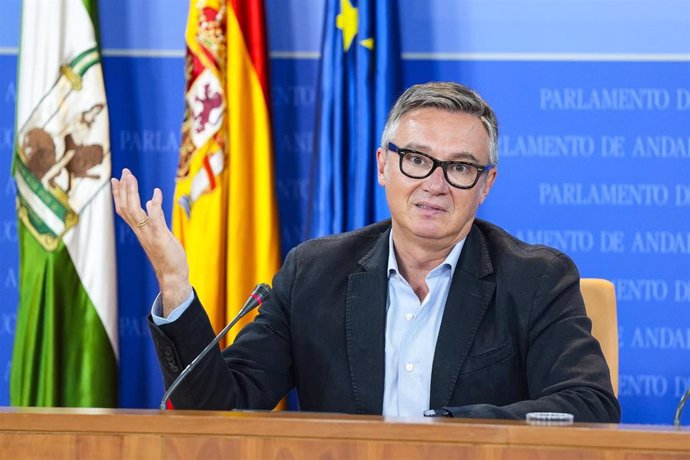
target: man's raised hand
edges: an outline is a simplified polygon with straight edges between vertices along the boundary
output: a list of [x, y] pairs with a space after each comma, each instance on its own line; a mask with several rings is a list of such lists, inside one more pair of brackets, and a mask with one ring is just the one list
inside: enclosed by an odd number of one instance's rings
[[120, 179], [112, 178], [111, 181], [116, 213], [128, 224], [136, 236], [152, 265], [157, 278], [161, 292], [165, 317], [188, 297], [192, 290], [189, 280], [189, 269], [183, 247], [168, 228], [162, 208], [162, 193], [159, 188], [155, 188], [151, 199], [146, 202], [146, 211], [141, 206], [137, 179], [129, 170], [124, 168]]

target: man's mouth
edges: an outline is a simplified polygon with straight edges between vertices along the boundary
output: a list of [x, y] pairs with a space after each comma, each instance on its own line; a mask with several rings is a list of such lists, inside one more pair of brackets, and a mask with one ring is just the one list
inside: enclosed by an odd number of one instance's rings
[[445, 208], [442, 207], [431, 203], [425, 202], [419, 202], [414, 205], [422, 210], [440, 212], [445, 212]]

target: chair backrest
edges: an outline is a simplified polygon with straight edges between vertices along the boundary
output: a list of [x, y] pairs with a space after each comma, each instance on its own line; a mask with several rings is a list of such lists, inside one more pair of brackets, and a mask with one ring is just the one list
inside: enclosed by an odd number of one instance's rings
[[587, 314], [592, 322], [592, 334], [599, 342], [610, 370], [613, 389], [616, 397], [618, 394], [619, 348], [617, 314], [617, 308], [614, 285], [608, 279], [582, 278], [580, 284]]

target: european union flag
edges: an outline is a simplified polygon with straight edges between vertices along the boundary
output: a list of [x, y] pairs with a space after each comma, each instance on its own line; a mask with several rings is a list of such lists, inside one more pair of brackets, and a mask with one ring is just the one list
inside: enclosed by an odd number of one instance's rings
[[311, 180], [311, 194], [307, 219], [307, 237], [314, 237], [351, 230], [389, 216], [383, 189], [377, 185], [375, 153], [388, 111], [399, 93], [401, 76], [399, 34], [397, 2], [388, 0], [327, 0], [320, 70], [317, 93], [315, 154]]

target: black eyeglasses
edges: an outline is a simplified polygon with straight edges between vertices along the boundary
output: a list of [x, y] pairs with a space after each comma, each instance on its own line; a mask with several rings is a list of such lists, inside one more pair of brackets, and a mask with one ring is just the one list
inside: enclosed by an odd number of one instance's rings
[[443, 170], [446, 181], [452, 186], [461, 189], [469, 189], [474, 187], [483, 173], [490, 170], [493, 166], [491, 164], [483, 166], [471, 163], [459, 161], [442, 161], [424, 153], [409, 149], [403, 149], [394, 144], [389, 142], [387, 148], [399, 155], [399, 164], [400, 170], [405, 176], [416, 179], [423, 179], [430, 176], [439, 165]]

